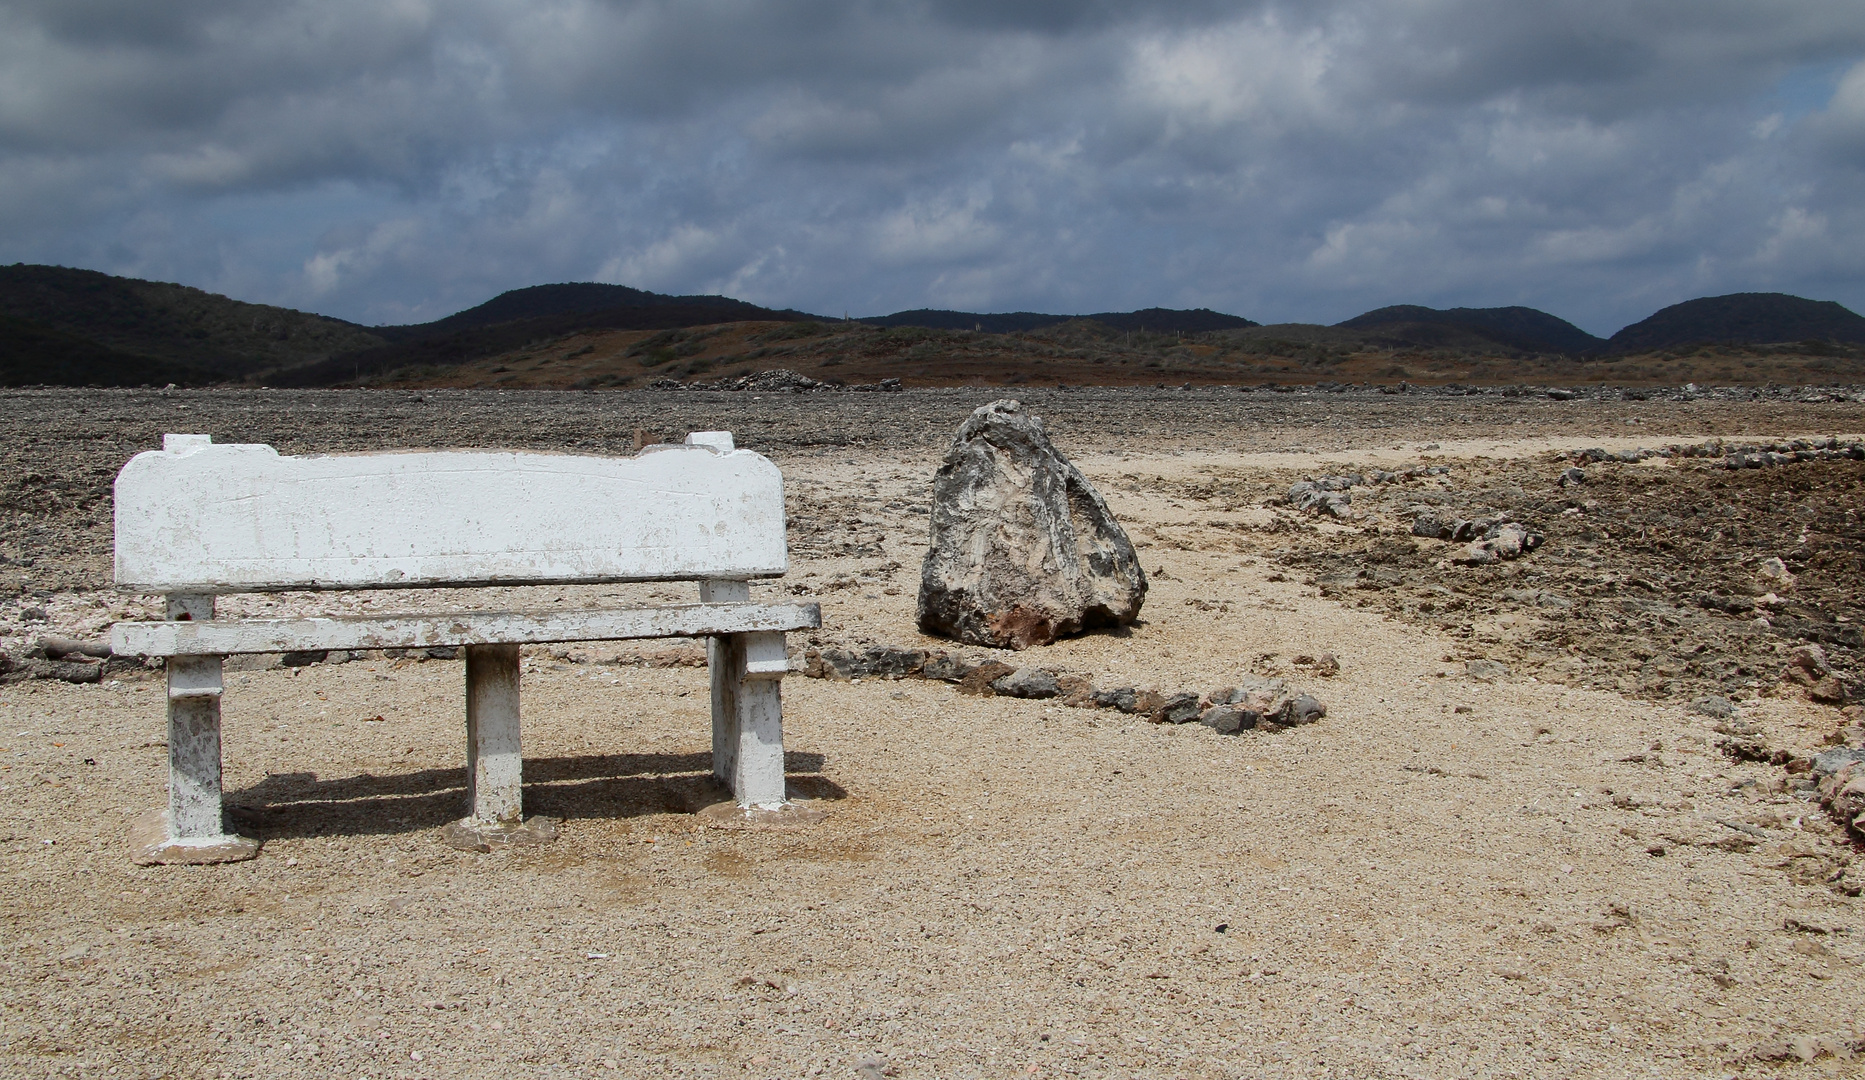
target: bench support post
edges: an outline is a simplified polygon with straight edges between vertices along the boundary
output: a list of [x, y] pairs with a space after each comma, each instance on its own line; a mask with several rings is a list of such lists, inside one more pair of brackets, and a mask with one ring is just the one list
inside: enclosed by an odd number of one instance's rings
[[[143, 864], [228, 862], [254, 858], [259, 846], [254, 840], [226, 832], [223, 813], [221, 734], [222, 657], [214, 655], [178, 655], [166, 660], [167, 733], [170, 773], [168, 805], [165, 813], [148, 815], [136, 825], [136, 861]], [[211, 620], [214, 616], [214, 599], [212, 595], [176, 594], [167, 597], [168, 620]]]
[[468, 815], [445, 830], [446, 842], [455, 847], [470, 850], [490, 850], [494, 845], [535, 844], [555, 838], [555, 821], [540, 816], [527, 821], [523, 818], [520, 706], [520, 647], [516, 644], [478, 644], [464, 647], [466, 714]]
[[[716, 636], [707, 640], [713, 723], [713, 774], [730, 788], [739, 807], [777, 809], [786, 803], [782, 731], [781, 679], [787, 667], [783, 633], [762, 632]], [[749, 602], [749, 584], [741, 581], [702, 581], [699, 598], [705, 603]]]
[[519, 683], [520, 679], [519, 647], [514, 644], [467, 645], [464, 650], [465, 662], [469, 817], [483, 826], [511, 826], [522, 822], [522, 768]]

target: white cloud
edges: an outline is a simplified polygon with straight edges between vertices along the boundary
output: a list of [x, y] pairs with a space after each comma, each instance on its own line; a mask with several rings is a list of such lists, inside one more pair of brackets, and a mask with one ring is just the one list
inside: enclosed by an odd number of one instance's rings
[[990, 201], [984, 191], [973, 191], [961, 200], [947, 199], [914, 202], [882, 217], [875, 223], [869, 248], [874, 258], [890, 266], [923, 263], [937, 264], [976, 258], [994, 250], [1002, 240], [1002, 231], [984, 217]]
[[669, 233], [640, 249], [613, 257], [604, 263], [595, 275], [601, 280], [634, 285], [666, 292], [685, 292], [676, 283], [710, 272], [717, 257], [726, 252], [731, 237], [724, 230], [713, 230], [689, 223], [675, 226]]
[[370, 274], [397, 255], [406, 255], [421, 233], [420, 222], [405, 219], [388, 221], [375, 226], [361, 243], [332, 250], [318, 251], [305, 261], [301, 272], [305, 287], [314, 298], [330, 295], [349, 283], [349, 279]]
[[[115, 0], [0, 0], [0, 257], [132, 270], [365, 320], [434, 317], [519, 285], [596, 277], [669, 292], [724, 291], [763, 303], [835, 313], [936, 305], [1087, 311], [1158, 304], [1215, 306], [1260, 319], [1339, 319], [1384, 303], [1531, 303], [1603, 331], [1693, 293], [1778, 286], [1864, 308], [1865, 93], [1865, 6], [1818, 0], [1556, 0], [1524, 6], [1464, 0], [1025, 3], [714, 0], [218, 0], [179, 6]], [[1821, 108], [1787, 108], [1769, 95], [1796, 72], [1846, 70]]]

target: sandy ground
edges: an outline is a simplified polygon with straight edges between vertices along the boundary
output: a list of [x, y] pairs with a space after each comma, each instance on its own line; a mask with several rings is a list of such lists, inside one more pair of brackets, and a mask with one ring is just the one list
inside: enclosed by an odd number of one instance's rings
[[[722, 796], [710, 783], [704, 669], [651, 664], [678, 645], [531, 651], [524, 676], [528, 810], [565, 817], [561, 839], [537, 852], [458, 853], [438, 838], [463, 801], [460, 663], [385, 659], [229, 673], [225, 761], [236, 821], [266, 842], [257, 861], [226, 866], [138, 868], [128, 862], [126, 823], [161, 800], [166, 768], [159, 680], [133, 676], [91, 686], [36, 681], [0, 687], [0, 1071], [16, 1076], [403, 1077], [654, 1075], [738, 1077], [1677, 1077], [1854, 1074], [1864, 1027], [1865, 924], [1858, 905], [1803, 871], [1839, 865], [1851, 852], [1816, 806], [1784, 788], [1781, 768], [1723, 758], [1710, 720], [1669, 699], [1632, 698], [1521, 674], [1484, 684], [1462, 673], [1471, 639], [1334, 600], [1233, 543], [1151, 543], [1195, 531], [1204, 511], [1170, 495], [1172, 484], [1209, 466], [1278, 475], [1437, 454], [1507, 460], [1597, 444], [1611, 449], [1744, 431], [1770, 436], [1859, 431], [1865, 408], [1574, 413], [1547, 405], [1497, 419], [1451, 403], [1394, 419], [1379, 402], [1329, 412], [1327, 422], [1138, 410], [1128, 426], [1058, 416], [1057, 435], [1135, 534], [1153, 583], [1140, 627], [1066, 642], [1016, 658], [1132, 685], [1211, 690], [1250, 672], [1281, 672], [1327, 702], [1328, 717], [1311, 727], [1236, 736], [1040, 702], [966, 696], [937, 681], [788, 679], [785, 717], [793, 786], [828, 813], [794, 832], [703, 829], [692, 811]], [[760, 592], [800, 589], [824, 602], [824, 640], [934, 646], [911, 629], [926, 487], [946, 435], [973, 401], [955, 393], [899, 410], [917, 424], [894, 444], [770, 446], [793, 490], [793, 572]], [[1742, 710], [1781, 746], [1810, 750], [1837, 726], [1837, 709], [1758, 694]], [[88, 587], [43, 596], [55, 629], [82, 634], [142, 606]], [[544, 590], [533, 606], [688, 594], [664, 587]], [[231, 601], [228, 612], [342, 607], [351, 601], [290, 597]], [[45, 430], [47, 401], [9, 399], [6, 422]], [[1305, 674], [1293, 657], [1329, 651], [1343, 664], [1331, 680]], [[83, 578], [91, 549], [74, 543], [64, 573]], [[602, 437], [615, 438], [657, 407], [646, 400]], [[839, 430], [886, 429], [886, 416], [862, 414]], [[70, 419], [64, 447], [97, 436]]]

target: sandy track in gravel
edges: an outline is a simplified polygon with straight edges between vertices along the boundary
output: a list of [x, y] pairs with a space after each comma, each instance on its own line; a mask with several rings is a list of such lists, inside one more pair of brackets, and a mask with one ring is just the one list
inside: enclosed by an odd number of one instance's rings
[[[1233, 737], [1037, 703], [975, 698], [923, 680], [785, 683], [793, 780], [830, 812], [802, 832], [699, 831], [689, 811], [709, 800], [704, 671], [528, 659], [525, 689], [529, 805], [568, 817], [562, 839], [541, 852], [474, 856], [443, 848], [436, 834], [461, 800], [460, 664], [365, 662], [229, 675], [227, 786], [267, 845], [259, 860], [233, 867], [136, 869], [125, 860], [124, 821], [158, 800], [163, 778], [158, 682], [0, 687], [0, 781], [10, 801], [0, 859], [7, 915], [0, 925], [0, 1062], [17, 1075], [384, 1077], [540, 1075], [859, 1076], [862, 1065], [901, 1076], [1679, 1076], [1777, 1073], [1740, 1057], [1770, 1039], [1860, 1033], [1860, 904], [1776, 869], [1795, 849], [1832, 849], [1808, 803], [1729, 789], [1780, 772], [1719, 757], [1708, 722], [1676, 707], [1522, 679], [1476, 684], [1443, 659], [1459, 646], [1429, 630], [1336, 604], [1232, 551], [1156, 547], [1143, 555], [1154, 580], [1141, 628], [1042, 649], [1038, 660], [1117, 683], [1211, 689], [1250, 669], [1285, 671], [1329, 702], [1329, 717], [1307, 729]], [[785, 584], [806, 584], [824, 600], [826, 634], [909, 645], [918, 550], [909, 512], [937, 458], [935, 441], [902, 451], [778, 452], [796, 493], [873, 493], [880, 554], [799, 556]], [[1121, 478], [1185, 475], [1208, 459], [1236, 468], [1301, 466], [1141, 445], [1117, 457], [1079, 435], [1064, 441], [1137, 534], [1190, 517], [1168, 497]], [[1816, 742], [1833, 713], [1781, 697], [1751, 707], [1770, 730]], [[1469, 454], [1533, 453], [1606, 439], [1541, 430], [1509, 446], [1477, 438]], [[1738, 853], [1715, 820], [1771, 820], [1768, 842]], [[1338, 678], [1312, 681], [1287, 666], [1294, 654], [1325, 650], [1343, 660]], [[1851, 933], [1789, 931], [1785, 919]]]

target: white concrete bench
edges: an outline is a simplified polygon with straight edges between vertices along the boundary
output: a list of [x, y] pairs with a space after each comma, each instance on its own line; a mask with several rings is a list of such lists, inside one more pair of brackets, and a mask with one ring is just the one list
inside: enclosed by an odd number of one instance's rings
[[[697, 432], [682, 445], [652, 446], [628, 459], [534, 453], [460, 451], [292, 457], [263, 445], [216, 445], [205, 435], [167, 435], [162, 450], [136, 455], [115, 484], [115, 579], [119, 590], [167, 596], [166, 622], [118, 622], [111, 631], [114, 651], [166, 659], [170, 792], [163, 826], [138, 855], [143, 862], [217, 862], [252, 857], [257, 843], [229, 832], [222, 817], [221, 748], [222, 661], [228, 654], [460, 646], [464, 656], [469, 814], [449, 828], [449, 839], [466, 847], [549, 838], [555, 824], [523, 817], [519, 709], [520, 645], [659, 637], [707, 637], [711, 677], [714, 770], [742, 807], [772, 809], [785, 805], [780, 681], [787, 669], [784, 632], [821, 626], [816, 603], [749, 603], [749, 580], [781, 576], [787, 565], [782, 477], [766, 457], [734, 448], [730, 432]], [[532, 612], [460, 611], [368, 617], [216, 620], [215, 596], [245, 592], [548, 585], [697, 580], [700, 603], [666, 607]]]

